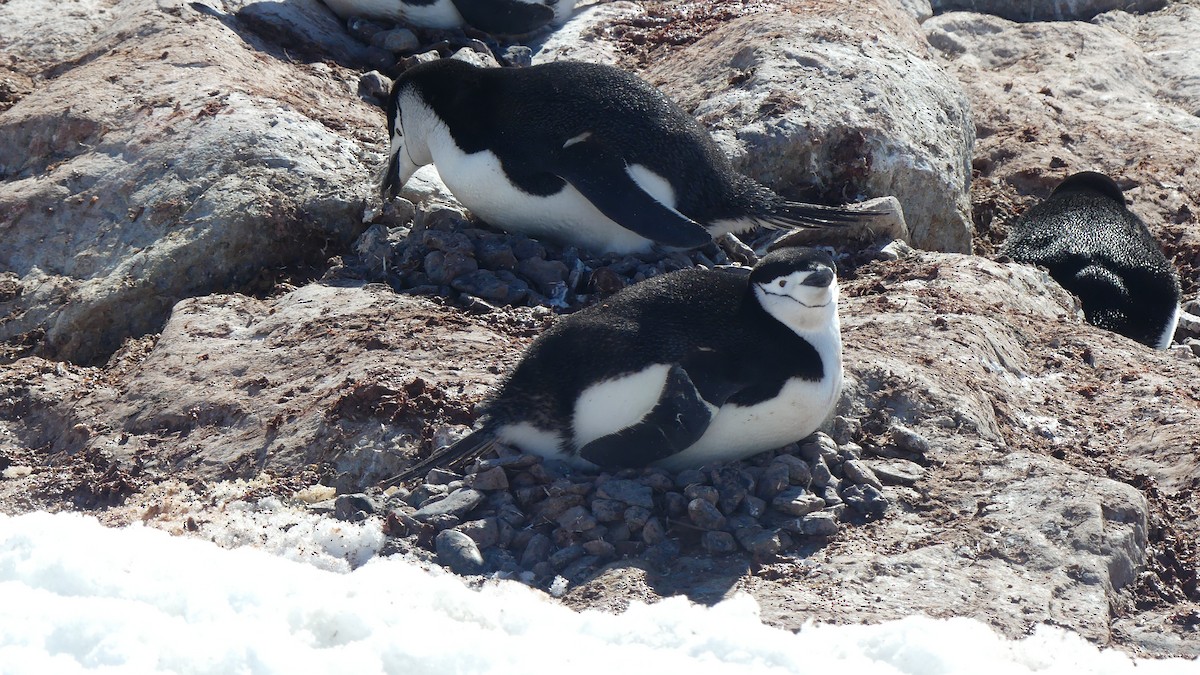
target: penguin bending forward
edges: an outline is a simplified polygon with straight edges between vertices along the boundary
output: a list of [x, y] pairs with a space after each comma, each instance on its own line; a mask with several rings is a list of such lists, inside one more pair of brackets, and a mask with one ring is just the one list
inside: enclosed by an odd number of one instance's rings
[[830, 255], [813, 249], [780, 248], [764, 256], [753, 268], [687, 269], [653, 277], [560, 320], [538, 337], [483, 411], [476, 431], [387, 482], [409, 482], [436, 466], [458, 466], [500, 442], [543, 457], [565, 461], [578, 467], [612, 469], [658, 465], [672, 470], [738, 459], [794, 442], [812, 433], [835, 409], [843, 379], [835, 267]]
[[880, 214], [792, 202], [734, 170], [727, 156], [694, 119], [649, 83], [612, 66], [577, 62], [553, 62], [519, 69], [478, 67], [455, 59], [443, 59], [414, 66], [395, 80], [388, 100], [387, 121], [392, 148], [382, 184], [385, 197], [398, 191], [420, 166], [433, 163], [454, 196], [475, 215], [502, 229], [574, 244], [595, 253], [641, 253], [656, 247], [691, 248], [702, 246], [721, 234], [763, 227], [786, 228], [865, 222]]
[[1110, 177], [1096, 172], [1081, 172], [1065, 178], [1045, 201], [1031, 208], [1012, 225], [1003, 252], [1016, 261], [1046, 267], [1053, 279], [1080, 298], [1087, 322], [1159, 349], [1170, 347], [1179, 316], [1181, 291], [1175, 272], [1142, 220], [1127, 209], [1123, 193]]
[[323, 0], [332, 11], [343, 19], [358, 17], [387, 20], [424, 28], [450, 29], [468, 26], [493, 35], [524, 35], [549, 24], [564, 22], [573, 10], [576, 0]]

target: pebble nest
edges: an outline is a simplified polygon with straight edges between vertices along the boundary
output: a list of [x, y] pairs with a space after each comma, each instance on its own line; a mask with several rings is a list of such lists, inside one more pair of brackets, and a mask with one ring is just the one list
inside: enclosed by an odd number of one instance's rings
[[826, 542], [846, 525], [884, 518], [890, 507], [885, 485], [912, 485], [922, 477], [929, 441], [899, 424], [892, 427], [883, 446], [864, 440], [858, 420], [836, 417], [832, 435], [819, 432], [802, 441], [740, 461], [672, 472], [654, 467], [590, 473], [499, 445], [492, 455], [476, 461], [462, 473], [435, 468], [417, 485], [374, 494], [342, 495], [318, 508], [330, 509], [337, 518], [356, 521], [375, 515], [385, 517], [386, 553], [403, 552], [436, 562], [462, 575], [498, 575], [552, 591], [583, 582], [608, 563], [632, 557], [662, 568], [681, 555], [746, 553], [762, 559]]

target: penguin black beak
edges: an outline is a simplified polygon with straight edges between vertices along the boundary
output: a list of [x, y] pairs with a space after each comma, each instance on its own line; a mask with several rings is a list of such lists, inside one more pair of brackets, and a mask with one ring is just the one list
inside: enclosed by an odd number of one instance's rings
[[393, 153], [390, 158], [389, 163], [381, 181], [381, 189], [382, 197], [387, 200], [395, 196], [401, 186], [400, 182], [398, 153]]
[[821, 288], [830, 286], [834, 278], [834, 273], [830, 268], [822, 266], [810, 273], [804, 280], [801, 285]]

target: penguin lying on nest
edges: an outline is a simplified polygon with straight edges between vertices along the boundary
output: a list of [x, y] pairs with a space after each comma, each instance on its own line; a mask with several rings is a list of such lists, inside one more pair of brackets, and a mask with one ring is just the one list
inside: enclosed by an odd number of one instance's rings
[[1159, 349], [1170, 347], [1179, 316], [1181, 291], [1175, 272], [1144, 223], [1126, 208], [1123, 192], [1110, 177], [1096, 172], [1080, 172], [1069, 177], [1059, 184], [1046, 200], [1028, 210], [1011, 227], [1003, 252], [1016, 261], [1046, 267], [1053, 278], [1067, 290], [1079, 297], [1087, 322]]
[[494, 397], [485, 404], [477, 430], [387, 482], [405, 483], [424, 476], [433, 467], [461, 466], [499, 443], [580, 467], [611, 469], [655, 465], [673, 470], [738, 459], [794, 442], [812, 433], [834, 410], [842, 383], [841, 339], [837, 309], [838, 290], [833, 259], [821, 250], [788, 247], [771, 251], [752, 268], [686, 269], [658, 276], [627, 288], [596, 305], [564, 317], [536, 339]]
[[787, 201], [733, 168], [728, 158], [698, 123], [653, 86], [631, 74], [606, 65], [559, 61], [525, 68], [481, 68], [452, 58], [416, 65], [396, 79], [388, 100], [387, 119], [392, 148], [382, 186], [386, 197], [401, 189], [418, 167], [433, 163], [454, 196], [474, 214], [498, 228], [575, 245], [596, 253], [642, 253], [657, 247], [686, 249], [702, 246], [721, 234], [742, 232], [758, 227], [779, 228], [816, 227], [864, 222], [882, 214]]
[[577, 0], [323, 0], [328, 7], [341, 18], [359, 17], [386, 20], [422, 28], [450, 29], [468, 26], [492, 35], [524, 35], [550, 24], [566, 22]]

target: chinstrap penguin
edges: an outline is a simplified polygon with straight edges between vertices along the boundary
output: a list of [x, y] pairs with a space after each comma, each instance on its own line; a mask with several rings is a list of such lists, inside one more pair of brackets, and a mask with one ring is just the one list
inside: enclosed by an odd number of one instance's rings
[[521, 35], [529, 33], [549, 24], [564, 22], [573, 10], [576, 0], [323, 0], [327, 6], [343, 19], [358, 17], [387, 20], [423, 28], [450, 29], [468, 26], [493, 35]]
[[1119, 333], [1155, 348], [1164, 349], [1170, 346], [1179, 316], [1180, 288], [1174, 269], [1141, 219], [1127, 209], [1123, 193], [1110, 177], [1096, 172], [1081, 172], [1070, 176], [1057, 186], [1047, 199], [1031, 208], [1012, 225], [1003, 252], [1016, 261], [1046, 267], [1053, 278], [1066, 289], [1079, 297], [1088, 323]]
[[869, 221], [875, 213], [790, 202], [733, 169], [729, 159], [696, 121], [654, 87], [630, 73], [607, 65], [573, 62], [553, 62], [520, 69], [481, 68], [452, 58], [411, 67], [394, 82], [388, 102], [387, 123], [392, 146], [382, 185], [386, 197], [398, 191], [421, 165], [434, 164], [453, 195], [477, 216], [502, 229], [573, 244], [597, 253], [642, 253], [658, 247], [695, 248], [727, 232], [739, 233], [757, 227], [791, 228]]
[[612, 469], [656, 465], [673, 470], [738, 459], [794, 442], [813, 432], [834, 411], [843, 378], [835, 267], [830, 255], [815, 249], [783, 248], [768, 253], [752, 268], [692, 268], [654, 277], [621, 291], [601, 303], [562, 318], [537, 338], [495, 395], [483, 407], [478, 429], [387, 483], [409, 482], [436, 466], [458, 466], [500, 442], [546, 458], [562, 460], [579, 467]]

